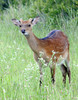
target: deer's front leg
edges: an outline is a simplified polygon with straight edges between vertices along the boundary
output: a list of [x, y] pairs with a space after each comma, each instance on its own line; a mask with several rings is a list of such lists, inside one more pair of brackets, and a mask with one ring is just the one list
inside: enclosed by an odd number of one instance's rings
[[37, 54], [35, 53], [34, 52], [34, 57], [36, 61], [39, 65], [40, 77], [40, 87], [42, 83], [42, 76], [43, 78], [42, 69], [42, 64]]
[[56, 70], [55, 66], [50, 66], [51, 78], [52, 83], [54, 84], [55, 80], [55, 68]]
[[42, 84], [42, 80], [43, 76], [42, 72], [42, 68], [39, 64], [40, 76], [40, 87]]

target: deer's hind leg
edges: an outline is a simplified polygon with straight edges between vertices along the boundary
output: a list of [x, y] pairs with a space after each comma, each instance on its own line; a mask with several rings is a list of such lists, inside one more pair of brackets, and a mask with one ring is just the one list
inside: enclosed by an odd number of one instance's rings
[[61, 64], [61, 69], [63, 77], [63, 82], [66, 83], [66, 75], [67, 73], [69, 80], [69, 84], [71, 81], [71, 73], [69, 65], [69, 55], [65, 61], [66, 66], [63, 64]]
[[67, 60], [65, 61], [67, 69], [67, 73], [69, 80], [69, 84], [71, 81], [71, 73], [69, 65], [69, 61]]
[[61, 68], [63, 79], [63, 83], [66, 84], [66, 79], [67, 69], [65, 65], [63, 64], [61, 64]]

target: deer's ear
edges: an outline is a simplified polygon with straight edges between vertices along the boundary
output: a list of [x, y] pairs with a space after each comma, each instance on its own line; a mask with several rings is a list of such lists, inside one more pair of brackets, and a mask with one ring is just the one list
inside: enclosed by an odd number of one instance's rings
[[40, 17], [37, 17], [31, 20], [32, 25], [33, 27], [36, 23], [37, 25], [37, 22], [39, 22]]
[[19, 20], [13, 19], [12, 20], [13, 24], [16, 24], [14, 25], [19, 26], [21, 23]]

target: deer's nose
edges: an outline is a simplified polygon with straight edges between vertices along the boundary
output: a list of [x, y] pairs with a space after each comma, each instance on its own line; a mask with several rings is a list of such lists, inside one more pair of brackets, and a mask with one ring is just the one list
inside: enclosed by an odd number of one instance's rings
[[23, 30], [20, 31], [24, 34], [25, 32], [24, 28]]

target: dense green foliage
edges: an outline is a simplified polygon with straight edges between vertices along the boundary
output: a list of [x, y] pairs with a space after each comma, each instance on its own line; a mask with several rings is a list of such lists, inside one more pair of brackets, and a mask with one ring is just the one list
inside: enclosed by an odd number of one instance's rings
[[33, 15], [34, 16], [38, 14], [37, 12], [39, 12], [47, 14], [50, 16], [55, 17], [55, 16], [60, 14], [61, 15], [62, 15], [66, 17], [70, 16], [70, 13], [68, 12], [72, 12], [70, 11], [75, 12], [71, 14], [78, 14], [78, 1], [76, 0], [2, 0], [4, 1], [0, 1], [0, 6], [1, 8], [0, 9], [2, 10], [8, 7], [9, 7], [9, 5], [15, 6], [16, 7], [21, 4], [24, 4], [22, 5], [27, 6], [31, 8], [31, 12]]

